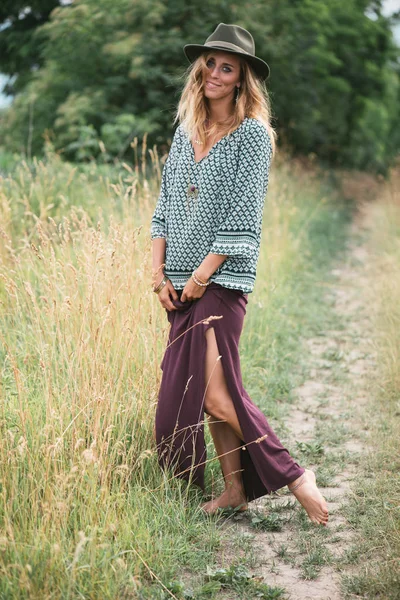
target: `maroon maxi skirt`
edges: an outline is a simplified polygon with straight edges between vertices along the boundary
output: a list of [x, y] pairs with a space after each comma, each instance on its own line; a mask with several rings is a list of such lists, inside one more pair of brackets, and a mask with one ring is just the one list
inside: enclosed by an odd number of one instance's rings
[[[207, 344], [205, 333], [209, 327], [214, 327], [220, 358], [229, 392], [233, 401], [244, 439], [242, 444], [246, 447], [240, 451], [242, 475], [246, 496], [249, 501], [281, 488], [298, 478], [304, 471], [294, 460], [275, 434], [261, 410], [253, 403], [243, 386], [238, 347], [249, 295], [237, 290], [228, 289], [212, 281], [201, 298], [191, 301], [172, 300], [178, 310], [166, 311], [170, 326], [167, 347], [161, 363], [162, 375], [155, 420], [158, 456], [160, 467], [172, 469], [176, 475], [198, 485], [204, 492], [204, 475], [206, 456], [204, 436], [205, 360]], [[223, 317], [213, 320], [205, 320], [212, 316]], [[182, 290], [177, 290], [179, 298]]]

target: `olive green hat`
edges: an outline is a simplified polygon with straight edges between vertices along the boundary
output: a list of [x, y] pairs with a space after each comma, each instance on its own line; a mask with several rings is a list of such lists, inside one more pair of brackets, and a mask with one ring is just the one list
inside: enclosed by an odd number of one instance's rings
[[238, 25], [230, 24], [220, 23], [212, 34], [208, 37], [203, 45], [199, 44], [186, 44], [183, 49], [186, 56], [191, 63], [201, 54], [212, 49], [217, 49], [239, 55], [249, 63], [260, 78], [265, 80], [269, 77], [270, 69], [267, 63], [255, 55], [255, 45], [254, 40], [250, 32]]

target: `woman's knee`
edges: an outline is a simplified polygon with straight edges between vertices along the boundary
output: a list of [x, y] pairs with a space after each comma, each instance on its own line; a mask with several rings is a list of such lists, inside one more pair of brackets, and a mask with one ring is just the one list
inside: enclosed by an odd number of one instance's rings
[[207, 414], [217, 419], [221, 420], [225, 420], [226, 416], [226, 412], [224, 409], [224, 404], [223, 400], [212, 393], [206, 394], [205, 398], [204, 409]]

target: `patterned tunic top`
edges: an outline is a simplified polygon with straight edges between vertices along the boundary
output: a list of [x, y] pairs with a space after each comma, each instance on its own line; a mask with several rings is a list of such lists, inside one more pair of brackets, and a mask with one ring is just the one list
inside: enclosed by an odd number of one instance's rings
[[[160, 192], [151, 223], [151, 238], [166, 238], [165, 273], [177, 290], [182, 290], [192, 273], [209, 253], [229, 255], [209, 279], [223, 286], [249, 293], [253, 291], [260, 246], [264, 202], [268, 185], [269, 170], [272, 154], [271, 140], [265, 127], [258, 119], [246, 117], [236, 130], [217, 141], [206, 156], [196, 163], [193, 146], [181, 123], [176, 129], [168, 157], [163, 168]], [[198, 187], [197, 198], [187, 198], [187, 190], [190, 183]]]

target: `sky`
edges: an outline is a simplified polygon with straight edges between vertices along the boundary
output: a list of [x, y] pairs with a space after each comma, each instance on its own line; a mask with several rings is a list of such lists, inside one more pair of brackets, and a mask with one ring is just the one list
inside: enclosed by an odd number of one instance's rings
[[[400, 0], [385, 0], [383, 4], [383, 13], [387, 16], [400, 9]], [[0, 91], [0, 108], [7, 106], [12, 102], [12, 98], [4, 96]], [[400, 47], [400, 24], [398, 24], [394, 30], [394, 36], [397, 41], [397, 43]], [[6, 81], [6, 77], [0, 74], [0, 89], [1, 91]], [[69, 3], [69, 0], [63, 0], [65, 4]]]
[[400, 0], [386, 0], [384, 3], [383, 8], [383, 12], [385, 15], [389, 15], [396, 11], [400, 9]]

